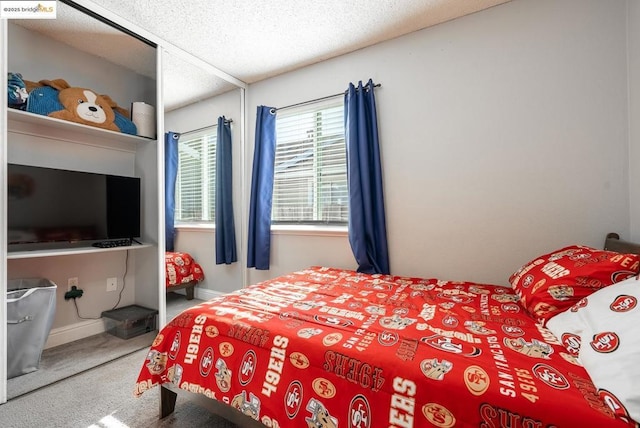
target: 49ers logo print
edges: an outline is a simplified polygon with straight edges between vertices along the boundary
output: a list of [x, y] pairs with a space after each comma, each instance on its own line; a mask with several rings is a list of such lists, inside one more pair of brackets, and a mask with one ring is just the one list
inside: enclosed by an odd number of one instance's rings
[[631, 418], [627, 410], [621, 401], [614, 395], [606, 389], [599, 389], [598, 394], [603, 400], [608, 407], [610, 407], [616, 416], [628, 423], [632, 422]]
[[398, 342], [399, 338], [399, 335], [395, 332], [385, 330], [379, 334], [378, 335], [378, 342], [383, 346], [390, 346], [394, 345]]
[[506, 313], [516, 313], [520, 312], [520, 307], [518, 304], [514, 303], [505, 303], [501, 305], [501, 307], [502, 311]]
[[475, 357], [481, 355], [481, 349], [453, 338], [446, 337], [438, 334], [420, 338], [421, 342], [425, 343], [437, 349], [456, 354], [460, 354], [471, 357]]
[[604, 332], [593, 335], [593, 339], [590, 343], [591, 347], [597, 352], [602, 353], [609, 353], [613, 352], [618, 348], [620, 344], [620, 340], [617, 334], [613, 332]]
[[334, 316], [314, 315], [314, 320], [323, 324], [332, 326], [341, 327], [350, 327], [353, 323], [352, 321], [339, 317]]
[[212, 347], [208, 347], [203, 354], [200, 363], [200, 371], [203, 377], [207, 377], [213, 367], [214, 353]]
[[532, 370], [535, 377], [539, 379], [543, 382], [549, 386], [553, 388], [562, 390], [570, 387], [568, 380], [556, 369], [546, 364], [542, 363], [539, 363], [534, 366]]
[[523, 329], [517, 326], [508, 325], [504, 324], [501, 328], [504, 333], [509, 335], [510, 336], [515, 337], [519, 337], [524, 336], [525, 333]]
[[447, 327], [452, 328], [454, 328], [458, 326], [459, 322], [457, 318], [451, 315], [446, 315], [442, 320], [442, 324]]
[[571, 312], [577, 312], [580, 308], [585, 307], [586, 307], [588, 302], [587, 298], [583, 298], [580, 300], [570, 308]]
[[354, 397], [351, 402], [349, 406], [349, 428], [369, 428], [371, 425], [371, 413], [369, 404], [365, 397], [359, 394]]
[[176, 333], [172, 342], [171, 347], [169, 353], [169, 357], [173, 360], [175, 360], [179, 351], [181, 342], [181, 335], [180, 331], [176, 331]]
[[285, 402], [285, 408], [288, 418], [293, 419], [298, 413], [302, 405], [303, 397], [303, 388], [301, 383], [297, 380], [290, 383], [284, 398]]
[[564, 333], [561, 337], [561, 341], [564, 346], [569, 353], [574, 356], [578, 356], [581, 344], [580, 336], [570, 333]]
[[637, 274], [637, 272], [633, 271], [618, 271], [613, 273], [611, 277], [612, 283], [616, 283], [624, 280], [633, 276]]
[[637, 306], [637, 301], [636, 297], [628, 295], [618, 295], [615, 300], [611, 303], [610, 308], [613, 312], [625, 312], [629, 311], [633, 309]]
[[252, 350], [250, 350], [245, 353], [240, 367], [239, 376], [239, 381], [242, 386], [246, 386], [249, 382], [250, 383], [253, 377], [255, 372], [255, 368], [257, 360], [255, 352]]

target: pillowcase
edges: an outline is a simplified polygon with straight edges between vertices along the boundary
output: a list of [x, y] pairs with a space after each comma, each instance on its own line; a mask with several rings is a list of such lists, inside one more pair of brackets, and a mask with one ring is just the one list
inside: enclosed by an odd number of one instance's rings
[[640, 335], [637, 330], [640, 323], [640, 279], [633, 277], [595, 292], [568, 310], [549, 319], [547, 327], [565, 346], [570, 354], [576, 355], [588, 373], [602, 398], [612, 409], [616, 416], [628, 422], [630, 418], [640, 422], [640, 389], [637, 384], [640, 377]]
[[523, 266], [508, 279], [512, 287], [520, 298], [520, 302], [530, 315], [544, 325], [549, 318], [564, 311], [585, 297], [602, 288], [623, 280], [636, 274], [640, 265], [640, 256], [633, 254], [625, 254], [604, 250], [600, 250], [585, 246], [573, 245], [539, 257]]

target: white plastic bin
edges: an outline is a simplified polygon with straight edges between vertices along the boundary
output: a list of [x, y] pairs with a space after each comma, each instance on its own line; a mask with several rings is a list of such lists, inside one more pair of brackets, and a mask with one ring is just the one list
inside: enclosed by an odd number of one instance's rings
[[39, 368], [40, 359], [54, 320], [56, 305], [56, 284], [44, 278], [30, 278], [26, 279], [8, 280], [7, 303], [7, 322], [8, 354], [7, 363], [8, 379], [35, 371]]

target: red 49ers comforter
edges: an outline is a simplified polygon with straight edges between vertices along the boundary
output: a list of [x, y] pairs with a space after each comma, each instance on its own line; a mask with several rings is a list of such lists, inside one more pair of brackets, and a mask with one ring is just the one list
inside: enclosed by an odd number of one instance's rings
[[271, 427], [511, 427], [623, 427], [636, 425], [615, 418], [613, 411], [601, 400], [587, 373], [548, 330], [536, 323], [521, 307], [517, 296], [510, 288], [464, 282], [365, 274], [333, 268], [313, 267], [251, 286], [196, 306], [180, 314], [159, 332], [141, 369], [135, 388], [136, 397], [156, 385], [166, 383], [219, 400]]

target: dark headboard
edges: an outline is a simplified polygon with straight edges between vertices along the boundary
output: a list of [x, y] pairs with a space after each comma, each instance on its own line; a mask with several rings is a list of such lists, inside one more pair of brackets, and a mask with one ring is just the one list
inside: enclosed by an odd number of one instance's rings
[[634, 243], [620, 239], [620, 236], [616, 233], [608, 233], [605, 240], [604, 249], [606, 250], [618, 252], [623, 253], [629, 253], [640, 254], [640, 244]]

